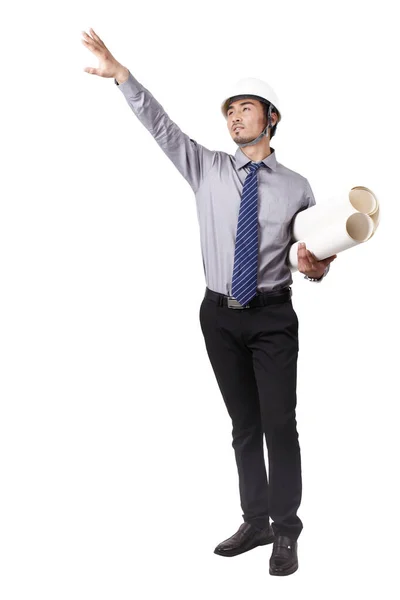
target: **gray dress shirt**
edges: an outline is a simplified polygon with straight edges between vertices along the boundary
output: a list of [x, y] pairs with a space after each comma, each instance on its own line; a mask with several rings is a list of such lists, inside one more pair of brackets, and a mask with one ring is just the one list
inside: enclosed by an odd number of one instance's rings
[[[200, 233], [202, 257], [206, 284], [209, 289], [231, 296], [231, 288], [236, 234], [242, 189], [252, 161], [239, 147], [234, 156], [222, 151], [209, 150], [192, 139], [173, 122], [160, 104], [146, 88], [129, 72], [128, 80], [120, 84], [114, 80], [134, 113], [189, 184], [195, 195]], [[292, 242], [291, 229], [294, 216], [299, 212], [316, 204], [308, 179], [279, 163], [276, 159], [275, 149], [271, 148], [271, 154], [259, 162], [263, 163], [258, 172], [259, 236], [258, 291], [273, 291], [289, 286], [293, 281], [287, 261], [289, 249]], [[329, 265], [324, 274], [329, 271]]]

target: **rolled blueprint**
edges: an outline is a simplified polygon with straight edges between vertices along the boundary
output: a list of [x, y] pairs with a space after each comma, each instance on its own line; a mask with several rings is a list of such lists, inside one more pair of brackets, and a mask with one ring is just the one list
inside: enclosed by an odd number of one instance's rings
[[305, 242], [307, 248], [320, 260], [341, 252], [370, 239], [374, 234], [379, 223], [379, 202], [371, 190], [362, 186], [356, 186], [348, 192], [341, 194], [339, 198], [326, 203], [317, 204], [297, 214], [294, 219], [292, 229], [292, 239], [296, 241], [289, 248], [288, 261], [291, 271], [295, 272], [298, 268], [297, 254], [299, 241]]

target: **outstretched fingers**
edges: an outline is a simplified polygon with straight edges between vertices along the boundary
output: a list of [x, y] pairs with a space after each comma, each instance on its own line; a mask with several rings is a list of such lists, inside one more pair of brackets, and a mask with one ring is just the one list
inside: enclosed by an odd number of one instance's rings
[[104, 46], [104, 42], [101, 39], [94, 31], [92, 28], [89, 28], [89, 30], [94, 40], [98, 42], [100, 44]]
[[99, 37], [94, 33], [92, 29], [89, 30], [92, 32], [93, 37], [89, 36], [85, 31], [82, 31], [82, 35], [86, 38], [85, 39], [81, 41], [92, 51], [96, 54], [96, 52], [107, 50], [106, 46], [105, 45]]

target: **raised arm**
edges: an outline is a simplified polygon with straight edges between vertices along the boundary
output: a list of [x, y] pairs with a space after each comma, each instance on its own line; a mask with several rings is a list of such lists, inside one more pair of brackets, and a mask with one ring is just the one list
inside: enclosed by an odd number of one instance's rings
[[160, 147], [188, 182], [194, 192], [197, 191], [211, 167], [216, 153], [199, 144], [182, 131], [174, 121], [172, 121], [161, 105], [147, 89], [134, 77], [130, 71], [116, 60], [96, 33], [90, 28], [91, 37], [83, 31], [84, 38], [82, 42], [95, 54], [99, 61], [99, 68], [86, 67], [84, 71], [104, 77], [112, 77], [128, 103], [133, 112], [154, 138]]

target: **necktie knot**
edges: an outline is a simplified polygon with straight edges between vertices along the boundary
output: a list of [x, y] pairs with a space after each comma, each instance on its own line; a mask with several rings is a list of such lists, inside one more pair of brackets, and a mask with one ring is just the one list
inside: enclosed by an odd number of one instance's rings
[[250, 166], [250, 174], [252, 175], [261, 167], [262, 163], [262, 162], [258, 163], [251, 163]]

